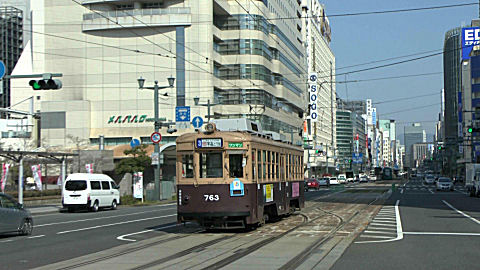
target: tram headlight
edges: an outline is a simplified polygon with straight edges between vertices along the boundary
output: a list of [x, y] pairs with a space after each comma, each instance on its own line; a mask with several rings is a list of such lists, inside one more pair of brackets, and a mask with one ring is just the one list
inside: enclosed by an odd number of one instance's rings
[[208, 123], [205, 127], [206, 134], [207, 133], [213, 133], [215, 131], [216, 127], [214, 123]]

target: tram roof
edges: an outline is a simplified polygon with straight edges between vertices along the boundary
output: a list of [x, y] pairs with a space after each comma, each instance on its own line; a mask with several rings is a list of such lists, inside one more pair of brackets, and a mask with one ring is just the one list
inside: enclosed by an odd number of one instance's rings
[[211, 133], [197, 132], [187, 133], [183, 134], [177, 138], [176, 142], [177, 144], [188, 143], [193, 143], [196, 139], [203, 138], [221, 138], [225, 141], [242, 142], [254, 142], [276, 146], [290, 149], [298, 151], [303, 151], [303, 147], [293, 145], [289, 143], [281, 141], [277, 141], [266, 135], [261, 134], [257, 133], [253, 133], [246, 131], [222, 131], [216, 130]]

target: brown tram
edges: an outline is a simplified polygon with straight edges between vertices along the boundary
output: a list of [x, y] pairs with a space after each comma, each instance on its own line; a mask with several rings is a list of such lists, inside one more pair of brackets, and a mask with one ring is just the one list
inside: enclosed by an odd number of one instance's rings
[[304, 207], [303, 149], [284, 142], [276, 141], [266, 136], [245, 131], [218, 131], [213, 123], [207, 123], [205, 132], [190, 133], [182, 135], [177, 139], [177, 190], [178, 222], [194, 221], [207, 228], [243, 228], [261, 224], [274, 217], [291, 213]]

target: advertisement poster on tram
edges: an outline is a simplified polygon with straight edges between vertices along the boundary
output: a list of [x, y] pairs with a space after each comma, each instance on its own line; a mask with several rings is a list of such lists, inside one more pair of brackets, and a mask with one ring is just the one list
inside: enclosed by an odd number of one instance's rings
[[268, 184], [263, 186], [264, 190], [264, 194], [266, 202], [272, 202], [273, 200], [273, 184]]
[[299, 183], [297, 182], [293, 183], [292, 184], [292, 197], [298, 197], [299, 195]]

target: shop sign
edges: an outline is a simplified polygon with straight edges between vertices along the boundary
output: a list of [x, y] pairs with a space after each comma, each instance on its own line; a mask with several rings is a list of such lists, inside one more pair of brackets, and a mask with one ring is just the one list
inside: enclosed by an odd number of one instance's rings
[[118, 116], [114, 115], [114, 116], [109, 117], [108, 124], [114, 123], [114, 124], [133, 123], [142, 123], [146, 122], [147, 118], [147, 115], [127, 115], [123, 116], [119, 115]]

